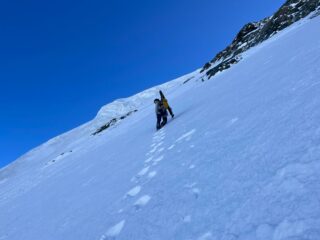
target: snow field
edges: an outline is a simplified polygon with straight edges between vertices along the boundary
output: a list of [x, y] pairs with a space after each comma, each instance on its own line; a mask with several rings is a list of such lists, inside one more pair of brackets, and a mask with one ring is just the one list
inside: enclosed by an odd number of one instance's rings
[[[168, 100], [177, 116], [162, 129], [155, 132], [155, 119], [152, 101], [158, 88], [153, 88], [126, 100], [119, 101], [103, 108], [95, 120], [52, 140], [27, 154], [10, 166], [0, 171], [0, 240], [69, 239], [85, 240], [89, 239], [106, 240], [161, 240], [165, 239], [188, 240], [320, 240], [320, 127], [319, 123], [320, 115], [320, 39], [319, 35], [320, 17], [311, 20], [300, 22], [246, 53], [237, 65], [205, 82], [199, 81], [203, 76], [197, 71], [166, 86]], [[138, 107], [138, 111], [111, 128], [93, 137], [93, 132], [112, 117]], [[149, 99], [151, 104], [144, 103], [140, 109], [139, 104]], [[191, 77], [187, 85], [180, 83]]]

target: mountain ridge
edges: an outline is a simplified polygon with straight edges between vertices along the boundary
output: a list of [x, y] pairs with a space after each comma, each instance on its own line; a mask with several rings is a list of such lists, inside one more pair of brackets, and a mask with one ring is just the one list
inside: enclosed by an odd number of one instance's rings
[[[62, 134], [54, 138], [50, 139], [44, 144], [49, 143], [55, 139], [60, 138], [69, 133], [86, 127], [90, 123], [92, 126], [90, 132], [92, 134], [96, 133], [100, 129], [112, 122], [115, 119], [121, 118], [127, 114], [138, 110], [145, 105], [145, 102], [151, 101], [153, 97], [157, 95], [160, 89], [170, 92], [176, 87], [187, 83], [191, 80], [198, 81], [204, 81], [229, 68], [234, 64], [238, 63], [242, 58], [241, 54], [254, 47], [273, 36], [275, 33], [270, 35], [269, 37], [260, 42], [258, 41], [253, 45], [246, 44], [241, 39], [253, 33], [259, 29], [261, 30], [275, 15], [284, 16], [281, 13], [291, 5], [294, 4], [294, 7], [292, 7], [289, 15], [285, 15], [285, 19], [294, 16], [293, 20], [291, 19], [290, 24], [285, 25], [281, 24], [281, 30], [277, 30], [277, 32], [283, 30], [289, 26], [313, 12], [315, 15], [320, 13], [320, 1], [314, 0], [287, 0], [286, 2], [275, 14], [260, 21], [246, 24], [240, 31], [232, 42], [232, 44], [228, 46], [222, 51], [216, 55], [214, 59], [207, 63], [202, 67], [192, 72], [160, 85], [148, 89], [129, 97], [116, 100], [101, 107], [94, 119]], [[304, 8], [303, 14], [299, 14], [297, 18], [294, 13], [300, 12], [299, 6]], [[249, 39], [255, 38], [256, 37], [251, 35]], [[8, 166], [4, 166], [0, 171], [5, 168]], [[243, 48], [238, 48], [244, 45]], [[202, 75], [198, 76], [199, 72]], [[275, 18], [277, 21], [279, 18]]]
[[[94, 120], [51, 140], [28, 153], [4, 169], [0, 169], [0, 240], [7, 240], [76, 240], [167, 240], [320, 240], [320, 175], [320, 124], [320, 91], [320, 40], [319, 36], [320, 16], [312, 18], [306, 18], [293, 24], [284, 31], [243, 53], [243, 60], [228, 70], [214, 76], [214, 81], [203, 81], [204, 75], [198, 70], [175, 81], [161, 85], [176, 115], [162, 130], [156, 132], [154, 107], [151, 100], [158, 94], [158, 86], [104, 107]], [[113, 118], [118, 120], [106, 129], [94, 135], [94, 132]], [[128, 109], [137, 111], [122, 119]]]
[[315, 11], [320, 12], [320, 1], [316, 0], [287, 0], [279, 9], [276, 13], [257, 22], [251, 22], [244, 25], [230, 45], [220, 52], [209, 62], [208, 62], [202, 67], [201, 72], [205, 72], [208, 79], [209, 79], [219, 72], [229, 68], [241, 60], [241, 54], [251, 48], [263, 42], [294, 23], [304, 18]]

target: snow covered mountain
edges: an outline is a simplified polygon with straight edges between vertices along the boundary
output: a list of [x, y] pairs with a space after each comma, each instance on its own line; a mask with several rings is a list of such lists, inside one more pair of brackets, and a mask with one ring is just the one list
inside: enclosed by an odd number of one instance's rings
[[217, 73], [229, 68], [240, 61], [242, 57], [242, 53], [268, 39], [295, 22], [307, 16], [314, 11], [315, 16], [319, 13], [320, 1], [318, 0], [287, 0], [275, 14], [260, 21], [246, 24], [240, 31], [232, 42], [232, 43], [219, 53], [209, 62], [205, 64], [201, 71], [206, 73], [209, 79]]
[[[208, 75], [209, 68], [204, 71], [200, 69], [180, 78], [150, 89], [129, 98], [116, 101], [103, 107], [92, 121], [53, 139], [26, 154], [8, 166], [0, 170], [0, 240], [153, 240], [320, 240], [320, 234], [320, 30], [320, 17], [315, 10], [271, 37], [241, 53], [241, 61], [230, 68], [213, 76]], [[164, 91], [176, 115], [162, 130], [156, 132], [153, 100], [158, 94], [159, 89]]]

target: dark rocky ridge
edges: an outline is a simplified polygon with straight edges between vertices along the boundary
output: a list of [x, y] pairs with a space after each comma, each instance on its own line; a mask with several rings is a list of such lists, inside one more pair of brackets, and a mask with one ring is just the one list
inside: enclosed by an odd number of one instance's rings
[[289, 26], [295, 22], [305, 17], [315, 11], [320, 11], [320, 0], [287, 0], [275, 14], [260, 21], [246, 24], [240, 31], [230, 45], [225, 49], [216, 55], [214, 59], [204, 65], [201, 72], [206, 72], [208, 79], [212, 77], [217, 73], [229, 68], [234, 64], [238, 63], [241, 59], [241, 54], [250, 48], [253, 47], [266, 40], [278, 32]]

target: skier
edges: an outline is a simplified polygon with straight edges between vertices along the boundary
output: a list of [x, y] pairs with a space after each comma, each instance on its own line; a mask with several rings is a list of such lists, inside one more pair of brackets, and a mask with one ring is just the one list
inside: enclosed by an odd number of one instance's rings
[[164, 126], [167, 122], [167, 116], [168, 114], [166, 109], [162, 103], [159, 99], [155, 99], [154, 102], [155, 106], [155, 110], [157, 118], [157, 127], [156, 125], [157, 130], [158, 130]]
[[174, 115], [170, 106], [169, 105], [167, 100], [164, 95], [162, 91], [160, 90], [159, 92], [161, 97], [161, 101], [163, 105], [169, 112], [172, 118], [174, 117]]

